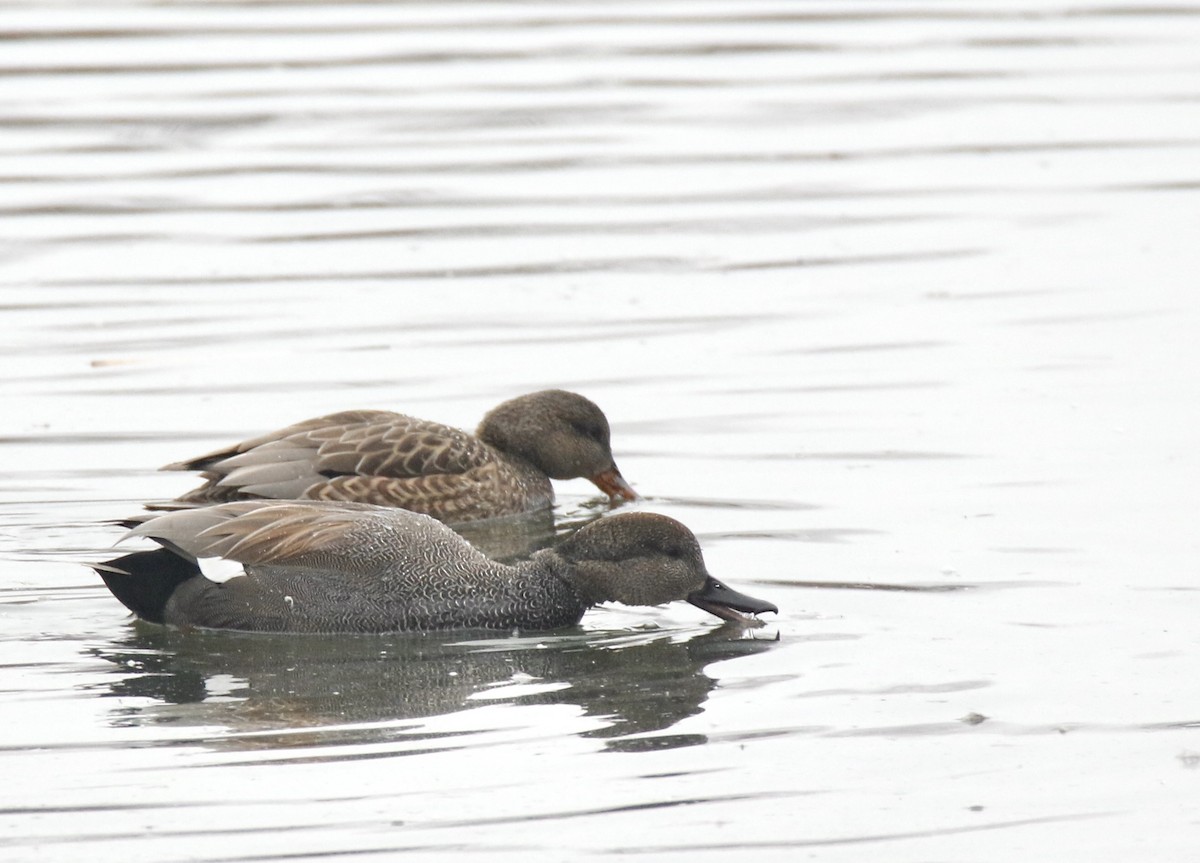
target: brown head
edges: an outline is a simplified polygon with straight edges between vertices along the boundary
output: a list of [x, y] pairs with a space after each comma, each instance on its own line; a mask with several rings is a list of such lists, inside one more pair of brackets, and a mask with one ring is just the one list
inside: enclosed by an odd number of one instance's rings
[[610, 431], [607, 418], [593, 402], [577, 394], [561, 390], [545, 390], [517, 397], [501, 404], [485, 415], [475, 434], [491, 446], [526, 460], [553, 479], [587, 478], [613, 499], [634, 500], [637, 496], [616, 467], [610, 444]]
[[721, 584], [707, 572], [699, 544], [690, 530], [674, 519], [652, 513], [627, 513], [600, 519], [585, 526], [553, 551], [568, 564], [568, 579], [588, 604], [612, 601], [633, 605], [658, 605], [678, 600], [685, 600], [727, 620], [747, 620], [740, 612], [751, 614], [779, 611], [773, 604], [738, 593]]

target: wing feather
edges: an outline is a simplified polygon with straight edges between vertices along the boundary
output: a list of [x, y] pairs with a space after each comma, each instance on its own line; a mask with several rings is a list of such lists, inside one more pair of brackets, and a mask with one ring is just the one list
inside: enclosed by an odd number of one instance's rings
[[434, 571], [444, 567], [460, 567], [468, 559], [486, 563], [488, 559], [443, 524], [427, 516], [399, 509], [353, 503], [313, 501], [241, 501], [197, 509], [173, 511], [149, 518], [133, 526], [126, 536], [145, 536], [192, 559], [218, 557], [248, 565], [301, 567], [321, 571], [350, 571], [361, 575], [384, 574], [393, 570], [411, 568]]
[[[164, 467], [173, 470], [201, 470], [224, 487], [241, 488], [249, 494], [275, 495], [269, 486], [280, 482], [289, 490], [299, 486], [304, 477], [318, 483], [322, 478], [356, 475], [404, 479], [435, 474], [461, 474], [487, 463], [494, 455], [489, 447], [463, 430], [387, 411], [345, 411], [307, 420], [186, 461], [173, 463]], [[251, 487], [257, 484], [267, 487], [257, 492]], [[276, 470], [266, 470], [266, 466], [276, 466]]]

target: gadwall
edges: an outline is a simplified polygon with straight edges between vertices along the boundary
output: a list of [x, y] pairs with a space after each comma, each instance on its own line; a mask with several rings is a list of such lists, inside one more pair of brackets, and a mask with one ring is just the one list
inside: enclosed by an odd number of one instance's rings
[[[696, 537], [678, 521], [650, 513], [619, 514], [589, 523], [555, 548], [537, 551], [529, 560], [510, 566], [488, 559], [449, 528], [426, 515], [355, 503], [244, 501], [151, 516], [134, 526], [127, 535], [149, 537], [163, 547], [130, 554], [94, 567], [117, 599], [145, 621], [178, 626], [265, 632], [330, 633], [460, 629], [544, 630], [578, 623], [586, 609], [606, 601], [649, 606], [683, 599], [721, 618], [749, 623], [748, 615], [778, 611], [774, 605], [733, 591], [708, 575]], [[223, 568], [226, 580], [220, 582], [204, 575]]]
[[206, 504], [248, 499], [306, 499], [363, 502], [421, 512], [448, 523], [461, 523], [547, 508], [555, 499], [550, 479], [588, 478], [614, 501], [638, 498], [614, 464], [607, 418], [594, 403], [580, 395], [562, 390], [544, 390], [508, 400], [486, 414], [473, 437], [466, 431], [388, 411], [353, 410], [310, 419], [192, 459], [167, 465], [164, 470], [200, 470], [207, 483], [177, 499], [186, 504]]

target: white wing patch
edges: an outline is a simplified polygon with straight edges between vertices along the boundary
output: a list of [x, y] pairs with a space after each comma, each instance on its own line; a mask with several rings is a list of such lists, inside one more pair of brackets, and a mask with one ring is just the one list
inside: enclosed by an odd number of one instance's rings
[[239, 562], [217, 557], [210, 558], [200, 558], [198, 562], [201, 572], [208, 580], [218, 583], [223, 583], [235, 577], [244, 576], [245, 572], [243, 565]]

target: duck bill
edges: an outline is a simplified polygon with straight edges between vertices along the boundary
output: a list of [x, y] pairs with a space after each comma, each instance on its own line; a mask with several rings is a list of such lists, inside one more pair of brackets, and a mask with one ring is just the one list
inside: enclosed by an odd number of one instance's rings
[[623, 500], [630, 501], [638, 499], [638, 495], [622, 476], [619, 470], [614, 466], [591, 477], [590, 480], [613, 501]]
[[687, 597], [688, 602], [724, 620], [745, 623], [756, 621], [745, 615], [755, 615], [766, 612], [778, 613], [778, 609], [774, 604], [743, 594], [728, 587], [709, 575], [704, 586]]

